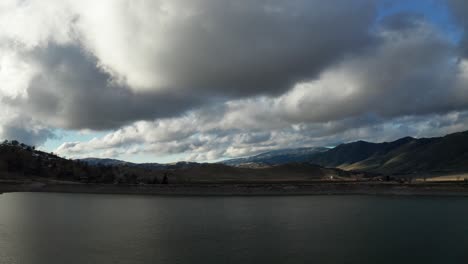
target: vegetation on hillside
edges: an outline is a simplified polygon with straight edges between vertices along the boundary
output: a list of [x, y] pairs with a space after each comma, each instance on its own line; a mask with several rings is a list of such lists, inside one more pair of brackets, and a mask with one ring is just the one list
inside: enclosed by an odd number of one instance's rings
[[47, 153], [37, 150], [33, 147], [22, 144], [16, 141], [6, 142], [0, 145], [0, 179], [53, 181], [91, 183], [118, 184], [157, 184], [180, 183], [255, 183], [278, 182], [299, 182], [345, 180], [354, 180], [366, 178], [367, 174], [356, 172], [348, 172], [338, 169], [328, 168], [306, 163], [291, 163], [259, 168], [237, 168], [222, 164], [205, 164], [186, 162], [181, 162], [173, 164], [137, 164], [105, 160], [103, 165], [97, 159], [85, 160], [71, 160], [60, 157], [52, 153]]
[[329, 167], [335, 167], [347, 170], [358, 170], [388, 175], [397, 174], [420, 174], [443, 173], [453, 173], [468, 172], [468, 131], [446, 135], [443, 137], [425, 138], [415, 139], [417, 138], [406, 137], [392, 142], [376, 143], [361, 141], [340, 145], [323, 153], [319, 153], [311, 158], [309, 161], [316, 164]]
[[135, 184], [141, 183], [150, 184], [157, 184], [163, 181], [164, 175], [141, 169], [122, 166], [115, 167], [111, 166], [93, 166], [81, 161], [62, 158], [54, 154], [36, 150], [33, 146], [29, 146], [15, 141], [4, 141], [0, 146], [0, 179], [6, 179], [19, 180], [38, 179], [60, 181], [65, 181], [87, 183], [112, 183]]

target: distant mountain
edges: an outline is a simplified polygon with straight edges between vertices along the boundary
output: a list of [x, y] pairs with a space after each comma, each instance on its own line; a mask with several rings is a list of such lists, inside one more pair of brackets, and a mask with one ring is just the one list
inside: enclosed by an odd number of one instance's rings
[[180, 162], [169, 163], [165, 164], [155, 163], [146, 163], [134, 164], [135, 167], [150, 170], [168, 170], [183, 169], [188, 168], [199, 167], [203, 164], [194, 162], [178, 161]]
[[329, 149], [322, 147], [304, 147], [306, 148], [286, 149], [276, 150], [263, 153], [250, 157], [234, 159], [223, 161], [221, 163], [226, 165], [240, 167], [262, 167], [276, 165], [280, 165], [290, 163], [297, 163], [308, 162], [315, 154], [324, 152]]
[[268, 167], [290, 163], [299, 162], [311, 163], [330, 168], [337, 168], [350, 171], [351, 170], [390, 175], [401, 174], [435, 174], [468, 172], [468, 131], [446, 135], [445, 137], [419, 138], [405, 137], [391, 142], [375, 143], [363, 141], [358, 141], [339, 145], [334, 148], [305, 148], [276, 150], [245, 158], [226, 160], [221, 163], [234, 167], [255, 168]]
[[115, 159], [110, 159], [104, 158], [106, 159], [98, 158], [85, 158], [83, 159], [79, 159], [79, 161], [84, 162], [89, 165], [94, 166], [113, 166], [132, 165], [136, 165], [136, 164], [129, 162], [124, 161]]
[[375, 143], [360, 141], [346, 144], [342, 144], [325, 152], [319, 153], [310, 158], [308, 162], [328, 167], [334, 167], [349, 170], [359, 170], [369, 172], [388, 174], [407, 174], [441, 172], [468, 172], [468, 131], [446, 135], [445, 137], [423, 138], [418, 139], [409, 137], [402, 138], [393, 142]]
[[91, 166], [102, 166], [119, 167], [124, 166], [142, 169], [151, 170], [157, 170], [178, 169], [192, 167], [196, 167], [200, 166], [200, 163], [192, 162], [187, 162], [183, 161], [171, 163], [164, 164], [156, 163], [134, 163], [116, 159], [100, 158], [85, 158], [77, 160], [87, 164]]
[[91, 183], [136, 184], [155, 184], [167, 182], [165, 178], [171, 183], [208, 183], [275, 182], [304, 182], [328, 179], [344, 180], [373, 177], [377, 174], [427, 176], [442, 174], [468, 173], [468, 131], [432, 138], [417, 138], [406, 137], [392, 142], [376, 143], [361, 141], [343, 144], [331, 149], [323, 148], [305, 148], [270, 151], [248, 158], [230, 160], [214, 164], [186, 162], [180, 162], [169, 164], [148, 163], [140, 164], [111, 159], [100, 159], [92, 158], [80, 160], [68, 160], [55, 155], [36, 150], [32, 147], [13, 141], [0, 144], [0, 179], [20, 180], [63, 181]]
[[193, 183], [263, 183], [286, 182], [313, 182], [323, 180], [338, 180], [343, 181], [369, 177], [366, 173], [349, 172], [338, 169], [321, 167], [317, 165], [302, 163], [292, 163], [261, 168], [241, 168], [218, 164], [179, 162], [171, 164], [159, 164], [155, 163], [137, 164], [118, 160], [93, 158], [81, 160], [71, 160], [62, 158], [56, 155], [38, 151], [31, 147], [15, 141], [11, 143], [7, 142], [0, 145], [0, 180], [24, 182], [35, 181], [46, 183], [84, 183], [146, 185], [172, 183], [188, 184]]

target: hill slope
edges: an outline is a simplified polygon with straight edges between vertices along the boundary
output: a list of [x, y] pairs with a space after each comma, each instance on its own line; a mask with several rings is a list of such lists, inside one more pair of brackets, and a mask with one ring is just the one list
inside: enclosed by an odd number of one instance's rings
[[200, 164], [197, 166], [188, 167], [171, 171], [171, 175], [179, 182], [195, 183], [196, 182], [205, 182], [242, 183], [247, 183], [300, 182], [307, 182], [323, 180], [349, 180], [359, 178], [365, 178], [368, 176], [362, 173], [344, 171], [339, 169], [330, 168], [326, 168], [316, 165], [305, 163], [290, 163], [285, 164], [260, 168], [253, 168], [235, 167], [222, 164]]
[[335, 167], [347, 170], [360, 170], [370, 172], [389, 174], [406, 174], [419, 173], [442, 172], [468, 172], [468, 131], [446, 135], [445, 137], [425, 138], [417, 139], [409, 137], [404, 138], [391, 142], [377, 143], [373, 143], [361, 141], [340, 145], [325, 152], [319, 153], [313, 156], [309, 161], [313, 163], [328, 167]]
[[318, 153], [324, 152], [328, 150], [327, 148], [319, 147], [310, 147], [306, 148], [288, 149], [276, 150], [263, 153], [250, 157], [244, 158], [232, 159], [221, 162], [222, 163], [230, 166], [243, 167], [260, 167], [265, 166], [278, 165], [290, 163], [299, 163], [306, 162], [314, 155]]
[[331, 169], [311, 164], [295, 163], [255, 169], [251, 168], [238, 168], [220, 164], [205, 164], [186, 162], [180, 162], [172, 164], [141, 164], [129, 163], [116, 160], [101, 160], [97, 159], [75, 160], [68, 160], [55, 155], [35, 150], [28, 146], [15, 142], [14, 144], [8, 143], [0, 144], [0, 180], [54, 182], [124, 184], [152, 184], [175, 183], [258, 183], [285, 182], [305, 182], [321, 180], [347, 180], [365, 177], [362, 173], [348, 172], [337, 169]]
[[92, 166], [119, 166], [126, 165], [131, 166], [136, 164], [133, 163], [115, 159], [101, 158], [83, 158], [85, 159], [80, 159], [78, 160]]

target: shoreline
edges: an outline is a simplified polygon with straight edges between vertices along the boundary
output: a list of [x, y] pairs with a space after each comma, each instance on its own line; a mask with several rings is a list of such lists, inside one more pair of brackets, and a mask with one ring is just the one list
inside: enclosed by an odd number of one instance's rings
[[231, 184], [179, 184], [157, 185], [125, 185], [103, 184], [65, 184], [33, 182], [30, 183], [13, 182], [9, 183], [0, 183], [0, 194], [4, 193], [19, 192], [41, 192], [62, 193], [107, 194], [145, 195], [168, 196], [294, 196], [317, 195], [387, 195], [410, 196], [468, 196], [468, 184], [458, 183], [423, 183], [409, 184], [387, 183], [342, 183], [329, 183], [331, 182], [301, 184], [295, 183], [253, 183]]

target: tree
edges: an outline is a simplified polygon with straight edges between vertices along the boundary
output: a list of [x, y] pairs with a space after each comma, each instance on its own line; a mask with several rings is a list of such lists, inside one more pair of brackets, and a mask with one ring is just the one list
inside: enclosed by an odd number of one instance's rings
[[165, 173], [161, 183], [164, 184], [168, 184], [168, 180], [167, 173]]

